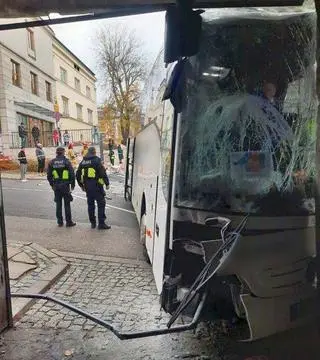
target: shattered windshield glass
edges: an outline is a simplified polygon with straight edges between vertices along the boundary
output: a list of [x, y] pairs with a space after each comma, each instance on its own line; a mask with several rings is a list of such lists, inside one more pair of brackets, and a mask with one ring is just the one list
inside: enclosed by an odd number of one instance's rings
[[314, 193], [316, 116], [315, 75], [315, 34], [316, 18], [313, 12], [294, 12], [289, 9], [255, 9], [241, 10], [207, 12], [204, 17], [203, 33], [200, 52], [196, 57], [190, 59], [186, 72], [186, 106], [181, 115], [181, 131], [178, 158], [180, 164], [177, 175], [176, 206], [226, 213], [247, 212], [266, 216], [285, 215], [303, 215], [315, 213]]

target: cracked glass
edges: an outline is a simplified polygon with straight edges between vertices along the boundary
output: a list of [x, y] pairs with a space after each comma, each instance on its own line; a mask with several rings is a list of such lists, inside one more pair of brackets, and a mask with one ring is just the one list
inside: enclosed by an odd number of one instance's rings
[[175, 202], [177, 206], [223, 213], [248, 213], [266, 216], [299, 215], [315, 214], [314, 192], [316, 120], [315, 65], [315, 51], [316, 17], [313, 11], [304, 11], [291, 8], [256, 9], [233, 9], [208, 11], [204, 14], [203, 32], [199, 53], [190, 59], [186, 72], [185, 87], [186, 103], [180, 118], [181, 132], [178, 157], [179, 167], [177, 177]]

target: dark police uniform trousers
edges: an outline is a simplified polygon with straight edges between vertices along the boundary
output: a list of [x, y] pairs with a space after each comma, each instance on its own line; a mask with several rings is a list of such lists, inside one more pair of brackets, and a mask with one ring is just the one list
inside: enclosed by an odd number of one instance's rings
[[50, 184], [53, 188], [54, 192], [54, 200], [56, 204], [56, 216], [58, 224], [61, 225], [63, 224], [62, 206], [62, 202], [64, 202], [66, 223], [67, 225], [72, 223], [71, 208], [70, 204], [73, 199], [70, 190], [70, 186], [74, 187], [75, 183], [75, 174], [70, 162], [63, 156], [58, 156], [50, 162], [48, 168], [47, 177]]
[[71, 206], [70, 204], [73, 199], [73, 198], [70, 192], [70, 185], [61, 183], [55, 185], [54, 195], [55, 195], [54, 201], [56, 202], [56, 215], [58, 224], [63, 224], [62, 206], [62, 202], [64, 201], [65, 215], [66, 222], [67, 224], [72, 222], [71, 210]]
[[106, 202], [105, 197], [105, 192], [102, 185], [98, 184], [96, 180], [92, 179], [89, 179], [85, 180], [85, 186], [87, 198], [88, 211], [89, 219], [91, 223], [96, 223], [95, 212], [95, 201], [97, 202], [98, 214], [98, 220], [99, 224], [103, 224], [106, 218], [105, 211]]

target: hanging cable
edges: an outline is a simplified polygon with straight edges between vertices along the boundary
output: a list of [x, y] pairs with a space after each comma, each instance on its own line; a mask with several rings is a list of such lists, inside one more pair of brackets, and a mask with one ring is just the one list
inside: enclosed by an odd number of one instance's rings
[[[170, 328], [175, 321], [182, 312], [190, 303], [194, 298], [197, 293], [209, 282], [216, 273], [220, 266], [220, 261], [211, 273], [207, 277], [207, 274], [213, 262], [219, 254], [225, 250], [227, 250], [230, 246], [234, 245], [240, 236], [242, 231], [246, 224], [248, 218], [247, 214], [242, 220], [235, 230], [231, 232], [227, 235], [226, 239], [223, 238], [223, 243], [220, 247], [214, 254], [202, 270], [192, 285], [189, 290], [180, 303], [178, 307], [172, 316], [167, 324], [167, 327]], [[223, 231], [223, 236], [224, 238], [225, 231]]]

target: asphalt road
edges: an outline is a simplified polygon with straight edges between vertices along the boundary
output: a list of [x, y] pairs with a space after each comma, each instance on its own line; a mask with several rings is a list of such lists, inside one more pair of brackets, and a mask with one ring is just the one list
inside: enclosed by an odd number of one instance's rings
[[[2, 181], [4, 195], [5, 215], [55, 220], [55, 205], [53, 201], [53, 192], [46, 180], [31, 180], [25, 183], [15, 180], [8, 180], [4, 179]], [[124, 185], [124, 179], [122, 175], [110, 175], [111, 188], [107, 193], [108, 198], [107, 203], [107, 211], [108, 221], [112, 224], [120, 226], [124, 225], [135, 228], [137, 225], [135, 217], [133, 216], [131, 204], [125, 201], [122, 194]], [[77, 186], [73, 192], [74, 198], [72, 205], [73, 218], [77, 222], [84, 223], [88, 222], [87, 206], [84, 192]]]
[[88, 219], [85, 193], [77, 186], [73, 193], [72, 211], [73, 219], [77, 222], [77, 226], [71, 229], [57, 228], [55, 217], [55, 204], [53, 200], [53, 193], [46, 179], [42, 180], [30, 180], [25, 183], [15, 180], [2, 180], [6, 221], [7, 238], [8, 242], [25, 241], [31, 241], [36, 242], [46, 247], [60, 250], [137, 259], [143, 259], [141, 246], [138, 240], [138, 226], [136, 218], [130, 203], [125, 201], [123, 197], [124, 177], [120, 174], [110, 174], [111, 187], [107, 194], [107, 221], [112, 226], [111, 230], [105, 231], [91, 230]]

